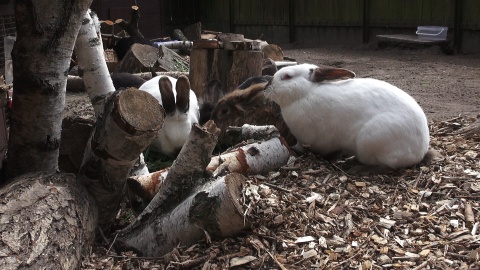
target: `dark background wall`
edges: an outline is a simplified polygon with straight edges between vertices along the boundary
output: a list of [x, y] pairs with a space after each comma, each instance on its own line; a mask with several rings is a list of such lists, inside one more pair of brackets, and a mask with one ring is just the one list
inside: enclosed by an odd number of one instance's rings
[[[261, 38], [280, 45], [291, 44], [303, 47], [312, 47], [324, 44], [357, 45], [377, 42], [376, 34], [415, 34], [416, 26], [427, 25], [448, 26], [448, 36], [458, 53], [480, 53], [480, 0], [474, 0], [272, 0], [143, 0], [137, 2], [140, 9], [140, 30], [146, 37], [152, 39], [170, 36], [175, 28], [182, 29], [188, 25], [200, 21], [204, 29], [223, 32], [232, 32], [244, 34], [248, 38]], [[137, 1], [129, 0], [94, 0], [91, 7], [99, 16], [101, 20], [129, 19], [131, 7]], [[0, 0], [0, 71], [3, 71], [3, 36], [15, 35], [13, 0]]]

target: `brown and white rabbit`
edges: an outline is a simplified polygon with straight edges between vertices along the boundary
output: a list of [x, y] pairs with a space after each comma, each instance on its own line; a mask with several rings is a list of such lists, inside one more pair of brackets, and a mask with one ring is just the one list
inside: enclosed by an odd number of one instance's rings
[[154, 96], [165, 109], [166, 115], [162, 129], [159, 131], [158, 136], [152, 144], [155, 147], [162, 153], [173, 158], [178, 154], [188, 137], [194, 123], [198, 123], [199, 111], [198, 102], [195, 93], [191, 90], [189, 81], [187, 77], [182, 75], [177, 79], [167, 76], [158, 76], [151, 79], [141, 85], [139, 89], [147, 92]]
[[297, 142], [294, 136], [290, 132], [281, 115], [280, 107], [276, 104], [266, 99], [264, 95], [264, 87], [271, 78], [271, 76], [264, 76], [260, 77], [253, 77], [248, 79], [235, 90], [222, 97], [215, 106], [212, 113], [211, 118], [221, 130], [219, 137], [219, 143], [224, 144], [232, 144], [226, 134], [226, 129], [230, 126], [242, 126], [243, 124], [260, 125], [274, 125], [278, 129], [280, 133], [286, 140], [289, 145], [294, 146]]
[[312, 151], [324, 155], [340, 151], [346, 153], [354, 154], [362, 164], [391, 169], [405, 167], [417, 164], [426, 156], [429, 146], [429, 131], [426, 117], [422, 109], [410, 95], [398, 88], [386, 82], [370, 78], [356, 78], [354, 73], [345, 69], [331, 68], [323, 68], [310, 64], [302, 64], [297, 66], [286, 67], [278, 71], [266, 88], [266, 97], [279, 105], [281, 109], [283, 118], [293, 134], [302, 144], [310, 145]]

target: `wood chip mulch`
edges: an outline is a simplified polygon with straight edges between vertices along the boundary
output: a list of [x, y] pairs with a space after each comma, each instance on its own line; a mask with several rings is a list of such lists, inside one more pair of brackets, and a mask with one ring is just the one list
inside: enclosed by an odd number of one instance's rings
[[107, 253], [107, 247], [96, 247], [90, 256], [85, 258], [82, 269], [201, 269], [205, 270], [222, 269], [480, 269], [480, 234], [478, 229], [480, 220], [480, 114], [478, 119], [461, 116], [445, 121], [431, 123], [431, 147], [441, 155], [429, 164], [403, 170], [392, 174], [358, 177], [344, 173], [349, 165], [349, 159], [339, 159], [329, 162], [309, 154], [294, 159], [282, 169], [265, 176], [255, 176], [248, 179], [245, 191], [244, 204], [247, 209], [247, 219], [257, 221], [250, 230], [236, 237], [218, 240], [206, 238], [203, 242], [190, 246], [180, 246], [162, 258], [136, 258], [134, 254], [117, 254], [112, 251]]

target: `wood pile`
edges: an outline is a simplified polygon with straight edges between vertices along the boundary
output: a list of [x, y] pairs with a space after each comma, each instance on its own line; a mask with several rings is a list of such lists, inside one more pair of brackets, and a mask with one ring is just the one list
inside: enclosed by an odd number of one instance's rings
[[283, 60], [283, 54], [278, 46], [274, 45], [270, 45], [264, 41], [247, 39], [243, 34], [215, 32], [204, 30], [201, 35], [202, 39], [194, 40], [190, 56], [190, 81], [194, 90], [199, 97], [203, 97], [206, 92], [211, 91], [211, 89], [207, 89], [209, 85], [215, 85], [211, 82], [220, 82], [219, 88], [223, 89], [224, 93], [228, 93], [232, 91], [245, 80], [251, 77], [265, 75], [267, 71], [271, 75], [276, 71], [276, 67], [272, 70], [271, 65], [265, 69], [264, 60], [272, 57], [279, 60]]

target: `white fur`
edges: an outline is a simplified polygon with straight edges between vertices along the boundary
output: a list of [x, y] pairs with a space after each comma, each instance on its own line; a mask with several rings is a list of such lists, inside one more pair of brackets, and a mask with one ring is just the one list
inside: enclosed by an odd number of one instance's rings
[[300, 142], [311, 146], [312, 151], [324, 155], [335, 151], [339, 151], [355, 154], [359, 161], [368, 165], [381, 165], [393, 168], [407, 167], [419, 163], [428, 151], [429, 143], [429, 131], [426, 117], [423, 111], [414, 99], [404, 91], [386, 82], [368, 78], [358, 78], [336, 81], [311, 82], [311, 70], [318, 66], [307, 64], [283, 68], [275, 74], [271, 83], [266, 90], [266, 96], [280, 105], [284, 119], [291, 131]]
[[[174, 115], [166, 115], [162, 129], [158, 132], [158, 136], [152, 144], [156, 148], [162, 153], [169, 156], [175, 156], [181, 148], [187, 139], [191, 130], [193, 124], [198, 123], [199, 115], [199, 108], [197, 98], [194, 92], [190, 89], [189, 110], [187, 113], [182, 113], [176, 110]], [[159, 102], [159, 104], [163, 104], [158, 84], [161, 77], [160, 75], [149, 80], [140, 86], [139, 89], [147, 92], [154, 96]], [[172, 77], [168, 77], [172, 84], [173, 93], [176, 100], [176, 93], [175, 86], [177, 81], [178, 80]]]

